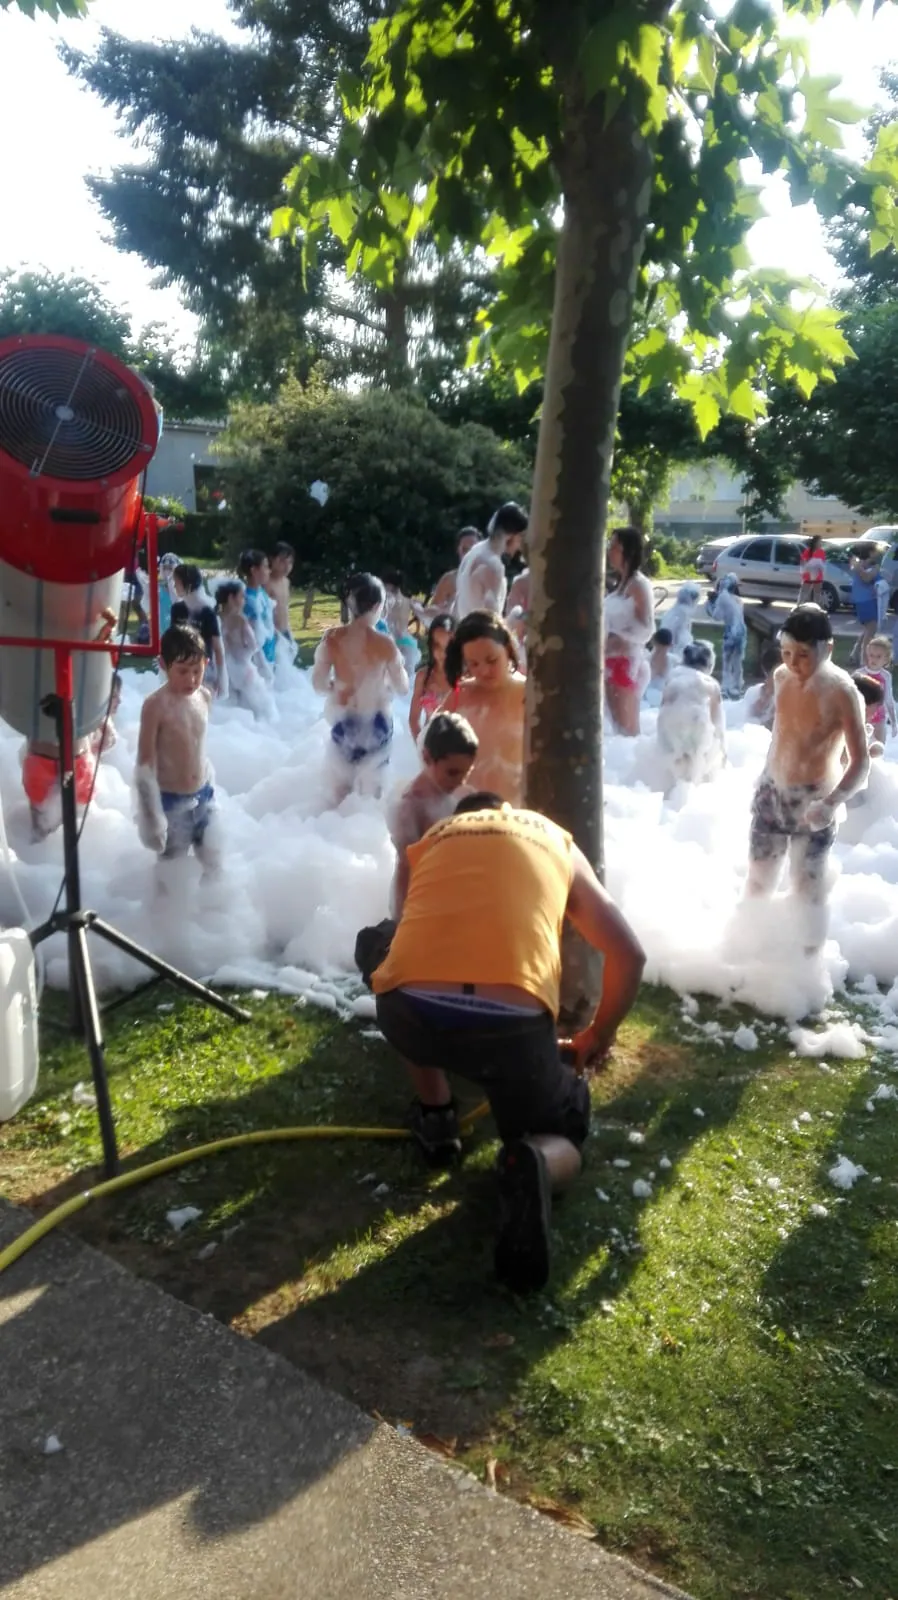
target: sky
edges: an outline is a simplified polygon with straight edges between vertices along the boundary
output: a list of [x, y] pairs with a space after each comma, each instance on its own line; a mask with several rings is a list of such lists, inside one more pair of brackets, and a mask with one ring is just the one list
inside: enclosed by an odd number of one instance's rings
[[[224, 0], [93, 0], [88, 20], [53, 24], [42, 15], [32, 22], [15, 9], [0, 11], [0, 55], [5, 71], [0, 116], [0, 267], [45, 266], [54, 272], [74, 271], [105, 285], [108, 298], [131, 313], [135, 328], [160, 320], [181, 339], [189, 339], [196, 324], [180, 305], [177, 291], [153, 288], [151, 270], [137, 257], [120, 252], [107, 240], [108, 229], [85, 190], [84, 177], [133, 158], [131, 146], [117, 135], [116, 118], [70, 76], [55, 54], [60, 37], [90, 50], [102, 26], [136, 37], [185, 37], [192, 28], [235, 34]], [[877, 98], [877, 71], [889, 61], [898, 62], [898, 4], [886, 2], [874, 18], [871, 0], [866, 1], [859, 16], [839, 5], [811, 30], [813, 70], [842, 76], [845, 94], [859, 104], [872, 107]], [[812, 275], [831, 285], [836, 275], [824, 247], [821, 226], [812, 207], [791, 208], [785, 182], [771, 184], [766, 193], [767, 217], [755, 225], [750, 242], [758, 264], [784, 267], [798, 276]]]

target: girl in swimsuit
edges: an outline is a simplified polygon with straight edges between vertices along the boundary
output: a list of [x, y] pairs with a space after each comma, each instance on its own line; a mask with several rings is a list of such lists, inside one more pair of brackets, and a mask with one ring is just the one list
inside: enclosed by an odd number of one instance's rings
[[409, 715], [409, 725], [413, 740], [417, 742], [420, 732], [443, 702], [450, 688], [445, 672], [446, 650], [453, 633], [454, 619], [447, 613], [442, 613], [433, 618], [429, 626], [427, 636], [427, 664], [419, 669], [415, 676]]
[[604, 620], [606, 637], [605, 686], [609, 711], [618, 732], [630, 736], [638, 736], [640, 729], [640, 699], [649, 680], [649, 667], [645, 648], [655, 631], [653, 594], [650, 583], [641, 570], [644, 552], [642, 535], [636, 528], [626, 527], [614, 530], [607, 551], [608, 564], [619, 576], [618, 589], [605, 599]]
[[517, 647], [509, 629], [497, 614], [474, 610], [458, 625], [446, 652], [445, 673], [452, 690], [440, 709], [459, 712], [471, 724], [478, 738], [478, 753], [469, 780], [473, 788], [495, 792], [515, 806], [521, 805], [523, 785], [525, 679], [518, 669]]

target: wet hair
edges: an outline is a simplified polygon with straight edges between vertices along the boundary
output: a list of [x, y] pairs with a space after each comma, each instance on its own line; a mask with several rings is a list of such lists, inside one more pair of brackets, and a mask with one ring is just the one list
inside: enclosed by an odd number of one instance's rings
[[488, 538], [502, 531], [507, 535], [522, 534], [527, 531], [529, 523], [528, 516], [516, 502], [506, 502], [494, 513], [488, 525], [487, 532]]
[[611, 540], [616, 538], [623, 552], [626, 569], [626, 578], [629, 579], [635, 572], [640, 571], [645, 552], [643, 534], [633, 526], [622, 526], [612, 530]]
[[435, 762], [451, 756], [469, 756], [473, 759], [476, 755], [479, 747], [478, 737], [467, 720], [458, 714], [450, 712], [437, 712], [428, 723], [423, 737], [422, 748]]
[[177, 624], [168, 628], [162, 635], [160, 642], [160, 657], [166, 668], [178, 663], [205, 660], [205, 649], [201, 635], [196, 628], [185, 624]]
[[458, 815], [485, 810], [501, 810], [505, 803], [502, 797], [491, 791], [478, 791], [464, 797], [456, 805], [454, 814]]
[[663, 627], [659, 627], [656, 631], [651, 641], [652, 645], [669, 646], [673, 643], [673, 635], [670, 629]]
[[798, 606], [790, 613], [782, 627], [781, 635], [788, 635], [794, 642], [802, 644], [824, 644], [832, 641], [833, 637], [832, 625], [828, 613], [815, 603], [806, 603]]
[[270, 560], [281, 558], [282, 559], [295, 559], [295, 550], [289, 543], [283, 542], [277, 542], [274, 547]]
[[441, 613], [434, 617], [428, 627], [426, 641], [428, 659], [424, 681], [425, 688], [428, 683], [435, 664], [434, 658], [433, 643], [434, 634], [441, 630], [447, 632], [451, 639], [455, 625], [454, 617], [447, 613]]
[[256, 548], [250, 548], [242, 551], [238, 557], [237, 566], [237, 571], [240, 577], [247, 583], [253, 570], [262, 566], [267, 559], [264, 551]]
[[683, 666], [702, 672], [712, 672], [715, 661], [715, 653], [711, 644], [704, 641], [697, 641], [685, 646], [682, 653], [682, 662]]
[[853, 681], [867, 707], [871, 707], [883, 704], [885, 697], [885, 687], [875, 678], [863, 671], [858, 671], [852, 674]]
[[219, 612], [223, 611], [228, 601], [235, 596], [244, 592], [245, 587], [241, 580], [230, 579], [220, 582], [215, 591], [216, 608]]
[[781, 664], [781, 653], [778, 645], [769, 643], [764, 645], [760, 653], [759, 665], [765, 677]]
[[720, 590], [731, 593], [738, 593], [738, 580], [735, 574], [729, 573], [722, 578], [720, 585]]
[[396, 589], [401, 592], [404, 592], [404, 582], [403, 575], [396, 569], [389, 569], [380, 573], [381, 581], [384, 585]]
[[368, 573], [355, 573], [347, 580], [345, 592], [347, 605], [352, 616], [366, 616], [383, 605], [385, 600], [385, 592], [384, 585], [380, 578]]
[[497, 614], [482, 610], [469, 613], [457, 627], [447, 647], [445, 663], [445, 676], [454, 689], [463, 675], [464, 667], [464, 645], [480, 639], [491, 639], [504, 648], [514, 668], [519, 666], [519, 656], [517, 646], [513, 636], [504, 622]]
[[180, 563], [174, 567], [173, 574], [174, 579], [190, 594], [203, 588], [203, 576], [199, 567], [193, 564]]
[[457, 537], [456, 546], [464, 539], [473, 537], [478, 543], [483, 537], [479, 529], [471, 525], [467, 525], [461, 529]]
[[870, 639], [865, 646], [865, 651], [875, 647], [882, 651], [886, 652], [890, 664], [892, 660], [892, 644], [887, 635], [877, 634]]

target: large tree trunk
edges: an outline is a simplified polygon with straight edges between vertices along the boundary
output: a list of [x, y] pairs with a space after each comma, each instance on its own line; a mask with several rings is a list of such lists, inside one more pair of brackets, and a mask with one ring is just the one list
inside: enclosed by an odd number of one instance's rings
[[405, 290], [404, 275], [398, 267], [392, 289], [382, 291], [379, 297], [384, 317], [385, 348], [384, 357], [384, 369], [387, 388], [393, 390], [405, 388], [411, 383], [409, 317], [409, 310]]
[[[621, 380], [650, 200], [653, 156], [633, 117], [622, 107], [608, 121], [602, 95], [587, 106], [569, 94], [562, 165], [564, 218], [558, 253], [552, 326], [534, 483], [530, 535], [531, 600], [528, 645], [526, 802], [566, 827], [600, 874], [604, 872], [602, 774], [603, 655], [602, 608], [605, 539], [613, 445]], [[600, 991], [600, 965], [579, 939], [570, 938], [565, 949], [564, 1014], [569, 1022], [591, 1015]]]

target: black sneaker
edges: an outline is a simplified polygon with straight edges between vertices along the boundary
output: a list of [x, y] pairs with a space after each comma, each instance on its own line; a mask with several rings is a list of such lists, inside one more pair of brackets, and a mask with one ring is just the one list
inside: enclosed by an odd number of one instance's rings
[[451, 1101], [448, 1105], [436, 1108], [426, 1107], [419, 1100], [415, 1100], [412, 1105], [409, 1120], [412, 1133], [429, 1164], [436, 1166], [450, 1165], [461, 1157], [462, 1145], [455, 1102]]
[[499, 1156], [499, 1230], [495, 1250], [495, 1269], [497, 1276], [515, 1292], [523, 1294], [543, 1288], [548, 1280], [550, 1269], [551, 1186], [544, 1158], [539, 1149], [524, 1141], [514, 1141], [504, 1146]]

